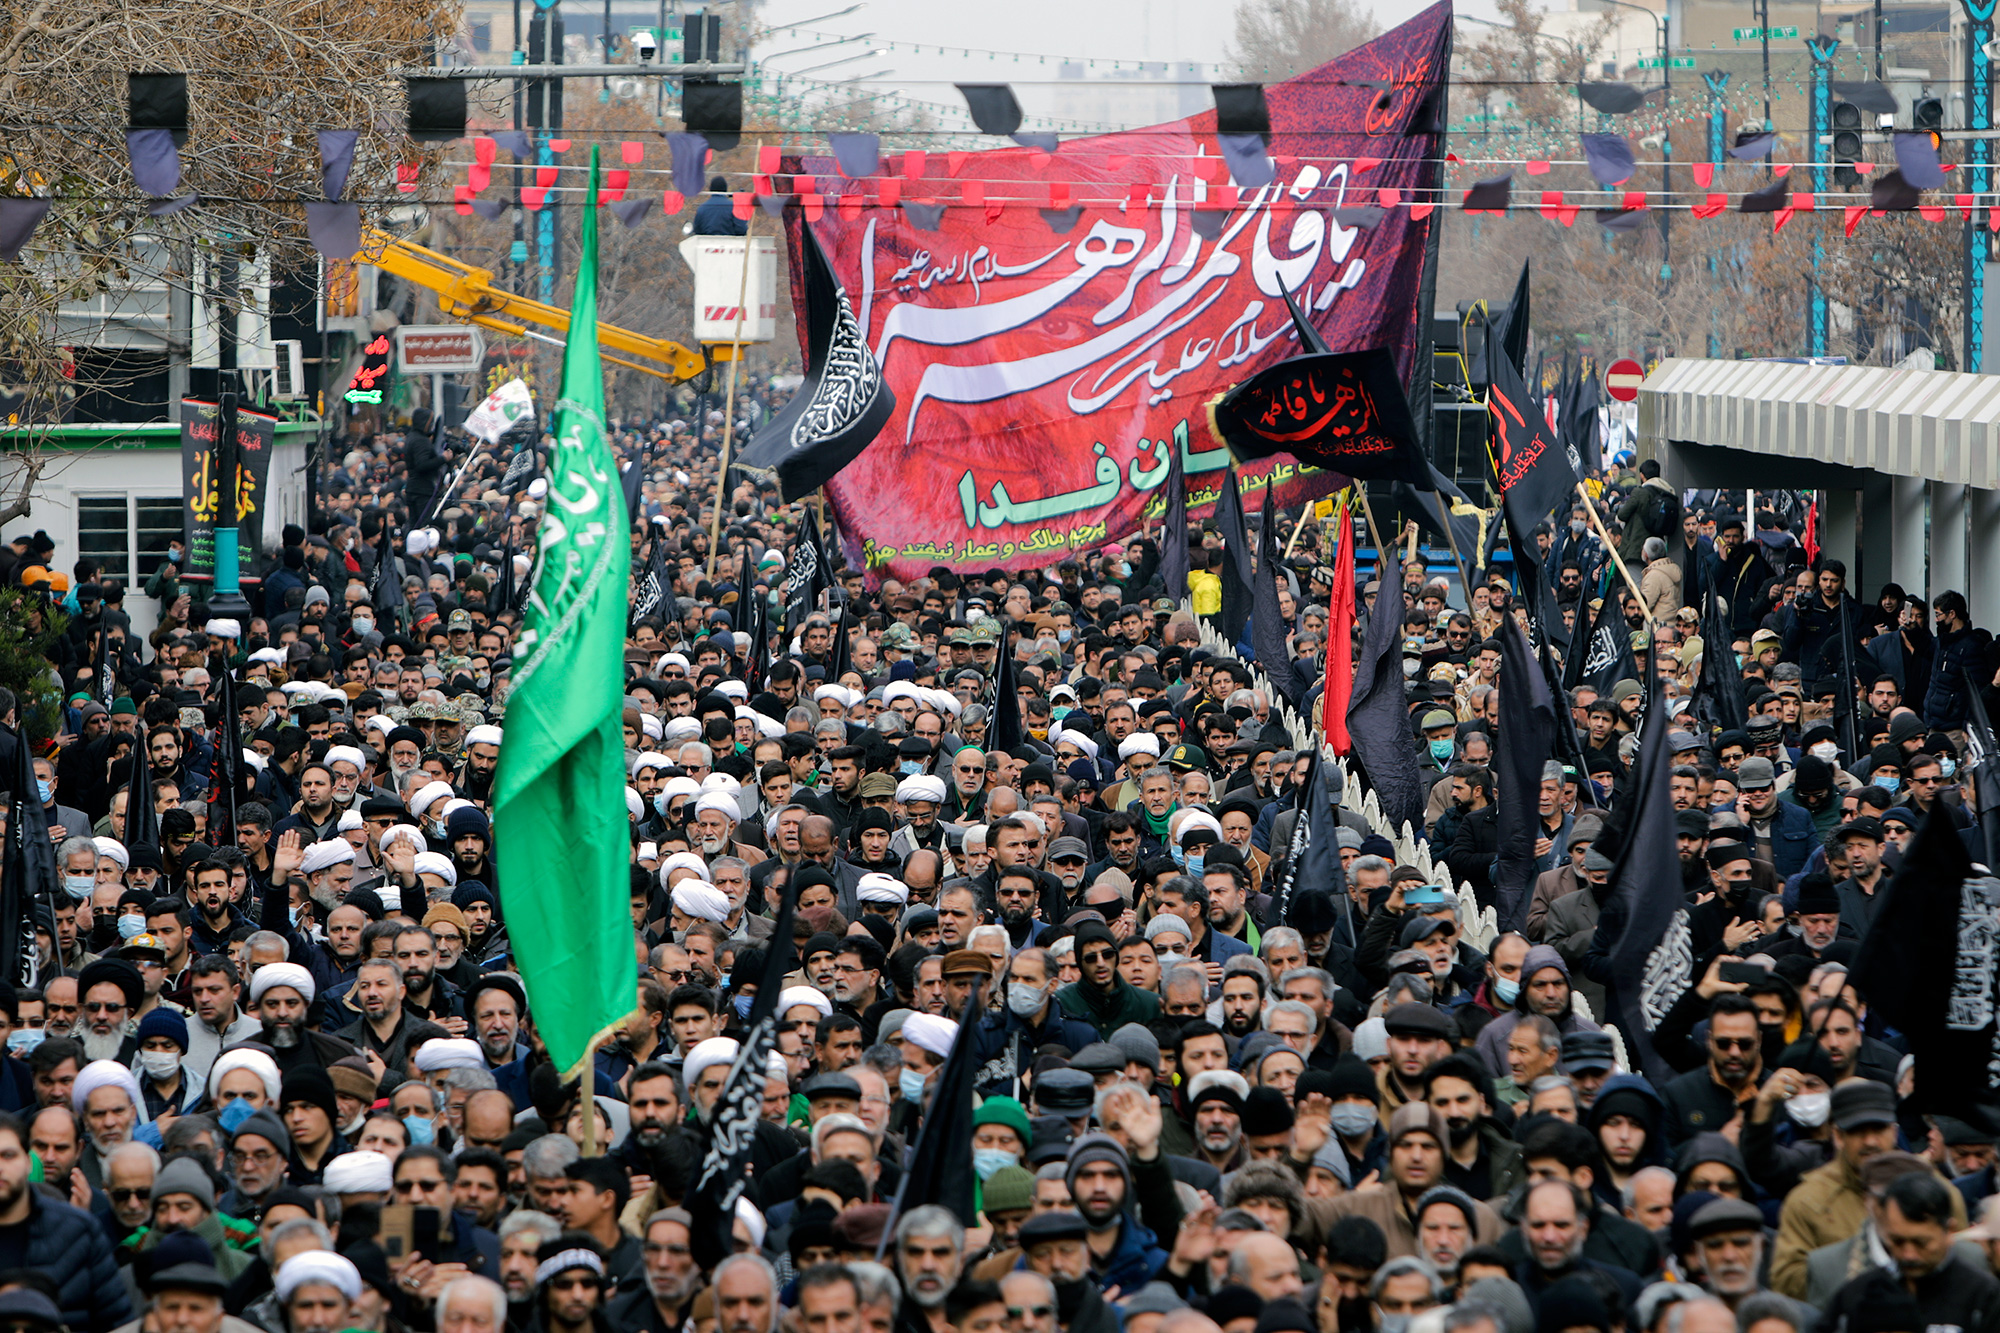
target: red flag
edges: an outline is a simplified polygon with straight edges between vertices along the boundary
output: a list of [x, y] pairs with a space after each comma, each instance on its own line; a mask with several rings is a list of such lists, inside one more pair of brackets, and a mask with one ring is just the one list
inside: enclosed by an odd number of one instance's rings
[[1817, 501], [1815, 497], [1809, 508], [1802, 540], [1802, 546], [1810, 564], [1816, 564], [1819, 556], [1819, 543], [1817, 535]]
[[1326, 643], [1326, 678], [1320, 702], [1325, 734], [1336, 754], [1346, 755], [1352, 749], [1347, 727], [1347, 712], [1351, 700], [1353, 680], [1352, 631], [1356, 614], [1355, 592], [1354, 528], [1351, 508], [1343, 502], [1329, 613], [1329, 628]]

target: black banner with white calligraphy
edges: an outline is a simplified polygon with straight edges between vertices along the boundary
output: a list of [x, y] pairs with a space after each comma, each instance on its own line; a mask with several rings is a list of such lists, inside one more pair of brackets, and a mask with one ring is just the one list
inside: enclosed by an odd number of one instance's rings
[[1311, 354], [1290, 358], [1254, 375], [1209, 404], [1210, 426], [1239, 459], [1259, 459], [1285, 452], [1315, 466], [1359, 480], [1404, 481], [1421, 489], [1430, 489], [1430, 471], [1415, 435], [1415, 427], [1392, 353], [1376, 347], [1356, 352]]

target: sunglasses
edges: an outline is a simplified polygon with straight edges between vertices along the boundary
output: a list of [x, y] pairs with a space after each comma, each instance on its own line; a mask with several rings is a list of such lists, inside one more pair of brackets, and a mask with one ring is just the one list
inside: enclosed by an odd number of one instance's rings
[[1713, 1046], [1722, 1051], [1738, 1050], [1745, 1051], [1751, 1051], [1757, 1049], [1760, 1043], [1758, 1038], [1732, 1038], [1711, 1036], [1710, 1041]]

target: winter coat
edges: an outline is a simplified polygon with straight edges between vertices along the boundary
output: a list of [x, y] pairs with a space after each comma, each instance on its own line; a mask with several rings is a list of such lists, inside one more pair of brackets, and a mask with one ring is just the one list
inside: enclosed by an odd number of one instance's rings
[[109, 1239], [91, 1214], [31, 1189], [24, 1267], [38, 1271], [54, 1284], [64, 1324], [76, 1333], [107, 1333], [130, 1320], [134, 1314], [125, 1285], [120, 1279]]
[[1669, 555], [1648, 563], [1641, 578], [1641, 595], [1655, 622], [1670, 621], [1683, 604], [1683, 571], [1681, 565]]

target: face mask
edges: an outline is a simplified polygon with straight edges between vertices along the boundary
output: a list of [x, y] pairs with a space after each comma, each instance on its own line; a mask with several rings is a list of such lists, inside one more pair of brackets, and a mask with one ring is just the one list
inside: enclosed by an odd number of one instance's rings
[[90, 897], [95, 883], [94, 875], [64, 875], [63, 882], [64, 890], [74, 899], [81, 900]]
[[1411, 1317], [1406, 1314], [1395, 1314], [1379, 1313], [1377, 1321], [1377, 1333], [1407, 1333]]
[[1158, 956], [1158, 964], [1164, 969], [1187, 961], [1187, 955], [1177, 952], [1167, 952]]
[[1455, 743], [1451, 739], [1440, 738], [1429, 741], [1429, 750], [1432, 757], [1441, 764], [1447, 762], [1452, 758], [1455, 748]]
[[434, 1142], [435, 1126], [431, 1120], [415, 1115], [403, 1117], [402, 1122], [406, 1128], [412, 1146], [428, 1146]]
[[1415, 678], [1420, 664], [1417, 660], [1406, 658], [1402, 662], [1403, 675], [1407, 678]]
[[1586, 526], [1585, 522], [1581, 520], [1571, 520], [1568, 525], [1569, 529], [1572, 534], [1580, 535]]
[[1739, 670], [1743, 669], [1747, 663], [1746, 655], [1742, 653], [1735, 654], [1737, 666]]
[[171, 1077], [180, 1068], [181, 1056], [176, 1052], [170, 1051], [164, 1052], [147, 1050], [139, 1053], [140, 1062], [143, 1070], [148, 1077], [157, 1081]]
[[901, 1098], [906, 1101], [917, 1102], [921, 1100], [925, 1087], [925, 1076], [907, 1067], [899, 1071], [898, 1086]]
[[1066, 644], [1071, 640], [1073, 633], [1072, 629], [1064, 628], [1057, 628], [1056, 635], [1058, 642]]
[[1839, 751], [1837, 743], [1833, 742], [1819, 742], [1809, 748], [1809, 753], [1813, 756], [1830, 763], [1837, 758]]
[[1518, 996], [1520, 988], [1519, 980], [1497, 977], [1493, 979], [1492, 988], [1495, 999], [1502, 1004], [1511, 1006]]
[[1331, 1122], [1337, 1133], [1346, 1138], [1358, 1138], [1368, 1133], [1372, 1127], [1379, 1123], [1378, 1112], [1374, 1106], [1359, 1102], [1347, 1101], [1335, 1105], [1330, 1113]]
[[1040, 1011], [1046, 1001], [1047, 991], [1045, 987], [1032, 986], [1022, 982], [1009, 982], [1006, 993], [1006, 1002], [1011, 1013], [1023, 1018], [1030, 1018]]
[[229, 1101], [218, 1117], [218, 1122], [225, 1132], [232, 1134], [256, 1112], [246, 1098], [238, 1097]]
[[1001, 1149], [975, 1149], [973, 1153], [973, 1164], [978, 1177], [982, 1183], [988, 1180], [1000, 1169], [1017, 1164], [1018, 1160], [1014, 1154]]
[[922, 762], [915, 760], [904, 760], [899, 765], [899, 771], [905, 776], [922, 776], [923, 768]]
[[144, 933], [145, 921], [143, 917], [132, 915], [125, 915], [118, 918], [117, 923], [117, 931], [121, 939], [128, 941], [137, 935]]
[[53, 782], [48, 780], [37, 780], [37, 789], [40, 801], [45, 804], [51, 800], [53, 793]]
[[732, 1003], [735, 1014], [739, 1020], [746, 1020], [755, 996], [744, 995], [735, 997]]
[[352, 623], [353, 631], [356, 636], [363, 636], [373, 631], [375, 622], [371, 619], [355, 618]]
[[1950, 756], [1940, 756], [1939, 760], [1942, 778], [1951, 779], [1956, 773], [1956, 760]]
[[1787, 1114], [1797, 1124], [1805, 1128], [1816, 1128], [1826, 1123], [1830, 1110], [1830, 1093], [1801, 1093], [1788, 1098], [1785, 1103]]
[[1204, 872], [1203, 868], [1205, 864], [1205, 854], [1198, 853], [1189, 855], [1185, 858], [1185, 867], [1190, 876], [1200, 877]]
[[7, 1040], [7, 1048], [9, 1052], [18, 1055], [25, 1055], [40, 1045], [46, 1037], [45, 1031], [38, 1028], [22, 1028], [11, 1032]]

